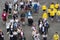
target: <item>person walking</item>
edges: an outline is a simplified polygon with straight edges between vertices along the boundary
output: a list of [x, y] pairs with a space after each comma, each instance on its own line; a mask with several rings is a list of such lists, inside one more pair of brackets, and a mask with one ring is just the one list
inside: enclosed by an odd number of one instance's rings
[[53, 34], [53, 40], [59, 40], [59, 36], [58, 32], [55, 32], [54, 36]]
[[12, 11], [12, 8], [13, 6], [11, 2], [9, 2], [9, 13], [13, 12]]
[[9, 6], [7, 0], [5, 3], [5, 10], [7, 14], [8, 12]]

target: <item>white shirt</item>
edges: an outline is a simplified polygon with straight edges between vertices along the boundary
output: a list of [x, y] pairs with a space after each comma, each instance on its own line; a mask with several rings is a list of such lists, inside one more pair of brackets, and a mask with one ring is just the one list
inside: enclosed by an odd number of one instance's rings
[[39, 2], [37, 2], [37, 5], [40, 6]]
[[31, 15], [31, 12], [29, 10], [28, 15]]
[[14, 4], [15, 3], [19, 0], [13, 0]]
[[33, 17], [31, 16], [29, 16], [27, 17], [33, 19]]
[[6, 23], [6, 29], [8, 29], [10, 25], [10, 23]]
[[15, 10], [17, 10], [18, 9], [18, 5], [16, 4], [15, 6]]
[[21, 36], [24, 36], [23, 33], [24, 32], [21, 32]]
[[23, 5], [25, 3], [21, 2], [20, 1], [20, 5]]
[[9, 35], [9, 37], [13, 37], [13, 35]]
[[13, 35], [17, 35], [18, 33], [17, 32], [13, 32]]
[[22, 31], [19, 29], [17, 29], [17, 32], [20, 33]]
[[14, 14], [17, 14], [18, 12], [19, 11], [14, 11]]
[[14, 20], [17, 22], [18, 22], [18, 19]]
[[32, 34], [33, 37], [35, 37], [36, 33], [36, 31], [33, 31]]
[[40, 28], [44, 25], [42, 24], [40, 24], [39, 27]]
[[40, 37], [39, 33], [34, 36], [38, 36], [33, 38], [35, 39], [33, 40], [40, 40], [39, 35]]
[[33, 7], [35, 3], [36, 5], [36, 2], [32, 2], [32, 7]]
[[10, 8], [12, 9], [12, 4], [10, 2], [9, 7]]
[[42, 35], [42, 37], [47, 37], [47, 35]]
[[33, 25], [32, 30], [36, 30], [36, 29]]
[[44, 26], [42, 29], [43, 33], [44, 31]]

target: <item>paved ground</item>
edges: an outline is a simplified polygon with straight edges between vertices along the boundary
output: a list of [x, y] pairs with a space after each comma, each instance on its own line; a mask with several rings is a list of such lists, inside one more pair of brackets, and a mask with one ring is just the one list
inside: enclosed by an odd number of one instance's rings
[[[54, 22], [53, 24], [49, 19], [49, 23], [50, 23], [49, 34], [48, 34], [48, 40], [52, 40], [52, 36], [54, 34], [54, 32], [56, 32], [57, 31], [60, 34], [60, 23]], [[9, 1], [9, 0], [0, 0], [0, 29], [2, 29], [4, 33], [4, 36], [5, 36], [5, 40], [9, 40], [9, 38], [8, 35], [6, 34], [6, 26], [2, 24], [2, 20], [1, 20], [1, 13], [3, 8], [4, 8], [4, 3], [5, 3], [5, 1]], [[26, 35], [27, 40], [32, 40], [32, 38], [31, 38], [31, 27], [28, 26], [25, 26], [23, 28], [25, 32], [25, 35]], [[51, 2], [57, 3], [56, 2], [60, 2], [60, 0], [39, 0], [40, 4], [43, 5], [43, 4], [46, 4], [48, 7]], [[37, 26], [37, 24], [39, 17], [41, 17], [41, 14], [42, 14], [41, 8], [40, 11], [39, 11], [40, 13], [39, 14], [34, 14], [33, 18], [34, 17], [34, 20]], [[11, 1], [11, 0], [10, 0]]]

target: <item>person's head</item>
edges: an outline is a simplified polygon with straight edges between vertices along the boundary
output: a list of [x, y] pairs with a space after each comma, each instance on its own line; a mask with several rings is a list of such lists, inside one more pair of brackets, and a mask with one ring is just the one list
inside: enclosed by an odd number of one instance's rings
[[55, 34], [58, 34], [58, 32], [55, 32]]
[[53, 4], [54, 4], [54, 2], [50, 3]]
[[5, 3], [6, 4], [8, 4], [7, 0]]
[[53, 9], [50, 10], [53, 11]]
[[28, 2], [31, 3], [32, 3], [32, 1]]
[[6, 12], [5, 8], [4, 10], [3, 8], [3, 12]]

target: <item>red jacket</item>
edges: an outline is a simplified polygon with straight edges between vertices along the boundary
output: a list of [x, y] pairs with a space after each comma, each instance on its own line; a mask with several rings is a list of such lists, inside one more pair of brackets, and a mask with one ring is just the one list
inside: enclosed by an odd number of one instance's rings
[[8, 13], [3, 12], [2, 15], [2, 19], [5, 20], [6, 20], [7, 14]]

